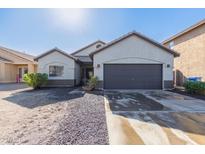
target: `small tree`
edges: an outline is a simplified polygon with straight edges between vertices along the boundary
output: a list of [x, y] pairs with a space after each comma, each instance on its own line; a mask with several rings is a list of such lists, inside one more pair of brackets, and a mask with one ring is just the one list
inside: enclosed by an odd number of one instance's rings
[[97, 85], [98, 79], [96, 76], [92, 76], [88, 81], [87, 85], [82, 88], [87, 91], [91, 91], [95, 89]]
[[88, 86], [94, 88], [96, 87], [98, 80], [99, 79], [95, 76], [92, 76], [88, 81]]
[[28, 74], [24, 74], [23, 80], [25, 81], [27, 85], [34, 88], [35, 89], [37, 89], [41, 87], [41, 86], [46, 84], [48, 79], [48, 75], [44, 73], [45, 74], [37, 73], [26, 73]]

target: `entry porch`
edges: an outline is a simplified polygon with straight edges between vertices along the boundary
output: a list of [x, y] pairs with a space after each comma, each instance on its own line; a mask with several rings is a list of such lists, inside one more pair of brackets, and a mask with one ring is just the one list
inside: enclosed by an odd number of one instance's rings
[[33, 64], [21, 64], [5, 63], [0, 63], [0, 73], [1, 71], [0, 79], [0, 83], [13, 83], [17, 82], [15, 83], [23, 82], [23, 75], [27, 73], [33, 73], [37, 71], [37, 65]]

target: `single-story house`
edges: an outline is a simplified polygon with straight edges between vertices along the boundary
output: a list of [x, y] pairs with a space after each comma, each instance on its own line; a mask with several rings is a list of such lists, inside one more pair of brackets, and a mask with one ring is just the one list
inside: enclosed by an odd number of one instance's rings
[[50, 50], [35, 58], [38, 63], [38, 72], [43, 73], [47, 73], [49, 77], [48, 85], [59, 85], [74, 86], [86, 82], [91, 75], [97, 76], [99, 81], [98, 84], [98, 88], [111, 89], [167, 89], [173, 87], [173, 65], [174, 57], [180, 56], [178, 53], [164, 46], [153, 40], [148, 38], [143, 35], [136, 32], [131, 32], [108, 43], [101, 41], [97, 41], [71, 54], [69, 54], [57, 48]]
[[178, 86], [182, 86], [186, 79], [192, 77], [198, 77], [203, 81], [205, 81], [205, 29], [205, 19], [201, 21], [176, 34], [174, 35], [162, 42], [162, 44], [176, 51], [180, 54], [180, 57], [175, 58], [174, 61], [174, 67], [175, 75], [174, 73], [175, 80], [175, 84]]
[[23, 80], [23, 75], [28, 72], [30, 73], [37, 72], [37, 64], [34, 60], [34, 56], [32, 56], [28, 54], [3, 47], [0, 47], [0, 83], [5, 83], [18, 82], [22, 82]]
[[83, 48], [76, 51], [71, 54], [69, 54], [57, 48], [52, 49], [36, 57], [35, 59], [38, 63], [38, 72], [41, 73], [47, 73], [49, 78], [47, 86], [73, 86], [81, 84], [83, 84], [87, 81], [89, 77], [93, 75], [93, 64], [92, 60], [89, 55], [90, 53], [94, 51], [101, 46], [105, 44], [105, 43], [99, 40], [91, 44], [90, 44]]

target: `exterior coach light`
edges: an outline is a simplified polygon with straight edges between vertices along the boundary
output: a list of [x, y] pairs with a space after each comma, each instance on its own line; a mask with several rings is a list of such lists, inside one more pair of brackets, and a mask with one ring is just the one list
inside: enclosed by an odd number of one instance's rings
[[170, 68], [170, 64], [167, 64], [167, 68]]

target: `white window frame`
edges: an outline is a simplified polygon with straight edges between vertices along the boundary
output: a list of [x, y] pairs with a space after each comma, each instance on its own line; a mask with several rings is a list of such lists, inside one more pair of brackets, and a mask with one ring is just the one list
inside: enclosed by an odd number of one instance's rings
[[[53, 78], [58, 77], [62, 77], [64, 73], [64, 66], [60, 65], [49, 65], [49, 77]], [[61, 72], [59, 76], [57, 72], [56, 75], [51, 75], [50, 71], [50, 67], [58, 67], [62, 68], [62, 72]], [[55, 69], [55, 71], [56, 71], [56, 70]]]

